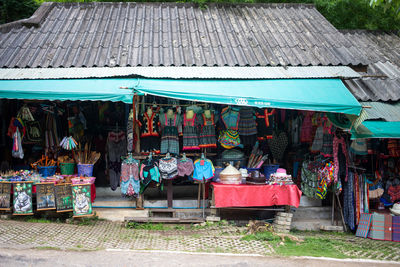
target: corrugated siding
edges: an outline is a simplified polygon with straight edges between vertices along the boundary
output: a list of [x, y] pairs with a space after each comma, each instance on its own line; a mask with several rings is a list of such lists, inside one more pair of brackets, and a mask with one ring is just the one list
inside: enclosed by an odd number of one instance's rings
[[154, 3], [76, 3], [72, 4], [56, 3], [38, 28], [26, 27], [15, 28], [5, 33], [0, 33], [0, 67], [6, 68], [93, 67], [118, 66], [297, 66], [320, 65], [367, 65], [368, 59], [358, 50], [353, 48], [351, 42], [328, 22], [313, 6], [298, 4], [210, 5], [205, 10], [190, 4]]
[[368, 120], [378, 120], [382, 119], [386, 121], [400, 121], [400, 105], [399, 103], [395, 104], [392, 104], [380, 102], [361, 102], [361, 105], [364, 106], [371, 107], [369, 108], [365, 108], [366, 113], [367, 111]]

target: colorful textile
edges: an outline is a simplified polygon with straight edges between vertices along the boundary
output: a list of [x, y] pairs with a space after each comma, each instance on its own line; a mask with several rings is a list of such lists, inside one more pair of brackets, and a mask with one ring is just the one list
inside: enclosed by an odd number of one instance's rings
[[316, 198], [317, 196], [318, 177], [317, 173], [313, 171], [308, 169], [308, 167], [309, 161], [305, 161], [302, 163], [301, 176], [301, 188], [304, 195], [311, 198]]
[[122, 196], [127, 197], [137, 197], [140, 191], [139, 169], [138, 164], [137, 162], [130, 163], [122, 162], [121, 167], [121, 173], [120, 180], [121, 190]]
[[388, 191], [389, 196], [390, 195], [392, 203], [393, 202], [394, 202], [398, 200], [400, 200], [400, 185], [395, 186], [391, 185], [393, 186], [389, 186]]
[[373, 213], [372, 216], [371, 225], [368, 237], [372, 239], [384, 240], [384, 230], [385, 220], [385, 216], [382, 214]]
[[185, 112], [184, 116], [183, 125], [184, 126], [183, 131], [183, 146], [182, 150], [198, 150], [200, 149], [199, 144], [199, 128], [201, 123], [197, 118], [197, 114], [193, 112], [193, 117], [190, 119], [187, 118], [187, 114]]
[[202, 117], [202, 126], [200, 129], [199, 141], [200, 141], [199, 147], [202, 148], [216, 148], [216, 142], [217, 144], [215, 129], [215, 116], [212, 112], [210, 118], [208, 118], [203, 112]]
[[231, 207], [248, 207], [271, 206], [277, 206], [286, 205], [295, 207], [299, 206], [302, 193], [296, 185], [236, 185], [228, 184], [212, 183], [213, 189], [213, 195], [216, 208]]
[[141, 152], [150, 153], [148, 152], [160, 153], [160, 138], [159, 127], [160, 123], [159, 120], [159, 116], [156, 109], [152, 111], [150, 116], [147, 111], [140, 116], [138, 123], [140, 127], [140, 131], [141, 135], [140, 144]]
[[324, 120], [323, 131], [323, 143], [321, 151], [321, 155], [325, 156], [326, 157], [332, 157], [333, 155], [333, 136], [331, 130], [332, 127], [330, 123], [326, 117], [324, 117], [323, 120]]
[[223, 147], [227, 149], [231, 149], [235, 147], [240, 146], [240, 140], [239, 133], [235, 130], [223, 130], [221, 132], [218, 140]]
[[119, 185], [121, 172], [121, 156], [125, 155], [127, 150], [127, 144], [126, 137], [125, 133], [122, 131], [117, 133], [113, 132], [109, 132], [107, 139], [106, 147], [107, 155], [108, 170], [110, 182], [110, 186], [113, 191], [115, 191]]
[[179, 146], [178, 127], [182, 124], [182, 120], [181, 116], [175, 113], [173, 117], [172, 118], [168, 118], [166, 113], [164, 113], [164, 114], [160, 116], [160, 122], [162, 134], [161, 143], [161, 153], [163, 154], [168, 153], [175, 154], [179, 154]]
[[194, 166], [193, 179], [199, 181], [203, 181], [203, 179], [206, 181], [214, 177], [215, 168], [214, 167], [211, 161], [212, 160], [207, 159], [201, 160], [203, 159], [199, 159], [194, 162]]
[[392, 241], [392, 230], [393, 232], [392, 223], [393, 216], [389, 215], [390, 214], [386, 214], [384, 215], [385, 220], [384, 225], [384, 240], [391, 241]]
[[178, 174], [178, 170], [177, 163], [178, 163], [177, 159], [172, 157], [173, 158], [163, 158], [159, 160], [159, 168], [160, 174], [162, 179], [172, 179], [176, 178]]
[[177, 165], [178, 171], [178, 176], [182, 177], [186, 176], [190, 176], [193, 173], [194, 169], [194, 165], [192, 159], [188, 158], [184, 159], [179, 159], [178, 162], [178, 167]]
[[321, 178], [323, 179], [319, 180], [316, 193], [317, 197], [319, 197], [321, 199], [325, 199], [327, 192], [327, 183], [325, 179], [326, 178]]
[[147, 186], [149, 186], [151, 182], [158, 184], [160, 183], [160, 173], [158, 167], [158, 163], [156, 160], [152, 159], [153, 160], [146, 160], [142, 162], [140, 169], [140, 178], [144, 181], [142, 182], [143, 186], [142, 192]]
[[370, 228], [372, 216], [371, 214], [363, 213], [361, 213], [360, 218], [360, 219], [356, 233], [356, 236], [366, 238], [368, 235]]
[[233, 130], [237, 131], [239, 127], [239, 123], [240, 117], [239, 111], [229, 106], [221, 110], [221, 120], [225, 128], [225, 130]]
[[400, 241], [400, 216], [393, 216], [392, 219], [392, 240], [395, 241]]

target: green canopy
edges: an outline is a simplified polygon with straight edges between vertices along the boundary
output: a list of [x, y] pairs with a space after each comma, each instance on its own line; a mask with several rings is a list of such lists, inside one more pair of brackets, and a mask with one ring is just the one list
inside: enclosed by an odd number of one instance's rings
[[222, 104], [290, 109], [319, 111], [341, 113], [359, 115], [362, 107], [344, 85], [340, 79], [286, 79], [252, 80], [184, 80], [162, 79], [145, 79], [139, 78], [134, 86], [135, 91], [142, 93], [171, 98], [194, 101], [206, 102]]
[[133, 81], [132, 79], [54, 79], [45, 79], [43, 80], [0, 80], [0, 98], [17, 99], [53, 100], [68, 100], [75, 101], [79, 100], [83, 101], [87, 100], [98, 101], [121, 101], [127, 103], [132, 103], [132, 98], [133, 94], [132, 89], [120, 89], [120, 87], [132, 87]]
[[366, 131], [361, 129], [360, 131], [360, 128], [357, 132], [354, 130], [352, 130], [352, 135], [351, 139], [366, 138], [400, 138], [400, 121], [363, 121], [362, 126], [366, 128]]

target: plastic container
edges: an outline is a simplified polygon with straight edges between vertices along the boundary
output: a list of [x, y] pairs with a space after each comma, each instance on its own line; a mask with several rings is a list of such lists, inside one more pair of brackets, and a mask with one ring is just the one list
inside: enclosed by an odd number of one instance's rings
[[77, 168], [78, 176], [84, 176], [91, 177], [93, 173], [93, 164], [77, 164]]
[[57, 166], [48, 166], [44, 167], [37, 167], [39, 174], [40, 174], [44, 177], [53, 176], [55, 174]]
[[277, 164], [272, 164], [264, 166], [264, 175], [267, 181], [269, 180], [271, 174], [275, 173], [276, 171], [279, 167], [279, 165]]
[[74, 174], [75, 163], [60, 163], [60, 171], [62, 175], [70, 175]]

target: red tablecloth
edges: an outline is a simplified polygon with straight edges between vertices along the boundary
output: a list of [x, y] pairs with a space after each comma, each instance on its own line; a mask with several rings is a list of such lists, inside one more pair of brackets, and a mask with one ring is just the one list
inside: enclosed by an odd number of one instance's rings
[[233, 185], [216, 183], [212, 183], [214, 198], [214, 204], [216, 208], [231, 207], [246, 207], [286, 205], [297, 207], [299, 206], [300, 200], [302, 193], [296, 185]]

